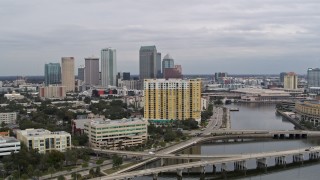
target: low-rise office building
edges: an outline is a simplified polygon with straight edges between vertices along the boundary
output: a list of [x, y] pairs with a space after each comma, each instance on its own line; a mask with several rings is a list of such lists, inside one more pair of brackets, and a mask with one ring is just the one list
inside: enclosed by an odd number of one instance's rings
[[17, 113], [15, 112], [10, 112], [8, 113], [0, 113], [0, 126], [2, 123], [9, 124], [15, 124], [17, 119]]
[[85, 131], [84, 131], [88, 136], [91, 147], [98, 148], [107, 148], [118, 149], [126, 147], [135, 146], [142, 144], [143, 142], [147, 140], [147, 126], [148, 122], [144, 120], [140, 119], [131, 119], [113, 120], [95, 119], [88, 122], [84, 123], [84, 127]]
[[39, 153], [45, 153], [50, 151], [55, 150], [62, 152], [64, 152], [68, 149], [71, 149], [71, 135], [68, 133], [64, 131], [51, 132], [51, 131], [43, 129], [28, 129], [24, 130], [21, 130], [17, 131], [17, 139], [21, 141], [26, 144], [26, 146], [30, 149], [34, 149], [39, 151]]
[[14, 153], [18, 153], [20, 150], [20, 141], [19, 141], [13, 137], [4, 137], [0, 136], [0, 157], [9, 155], [13, 152]]

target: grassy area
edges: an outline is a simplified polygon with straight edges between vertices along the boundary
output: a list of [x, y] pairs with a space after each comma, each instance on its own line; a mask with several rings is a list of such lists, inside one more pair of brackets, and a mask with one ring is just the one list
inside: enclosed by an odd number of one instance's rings
[[122, 165], [119, 167], [115, 169], [114, 168], [108, 169], [104, 171], [106, 174], [112, 174], [116, 172], [129, 167], [134, 165], [138, 163], [139, 162], [132, 162], [134, 163], [130, 163]]

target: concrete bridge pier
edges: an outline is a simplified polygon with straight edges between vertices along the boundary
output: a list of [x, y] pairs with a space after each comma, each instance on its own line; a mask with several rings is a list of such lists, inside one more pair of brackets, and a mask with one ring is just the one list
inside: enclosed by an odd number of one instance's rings
[[300, 153], [300, 154], [293, 155], [293, 163], [301, 162], [303, 165], [304, 159], [304, 155]]
[[182, 180], [183, 173], [182, 169], [178, 169], [177, 172], [177, 180]]
[[204, 174], [206, 173], [205, 166], [201, 166], [200, 169], [201, 174], [205, 175]]
[[246, 175], [247, 165], [245, 160], [241, 161], [238, 161], [234, 162], [234, 171], [244, 171], [244, 172]]
[[160, 166], [164, 166], [165, 164], [165, 160], [166, 159], [162, 158], [160, 160]]
[[157, 180], [158, 178], [158, 173], [154, 173], [153, 176], [153, 180]]
[[216, 174], [216, 167], [217, 166], [213, 165], [213, 172], [211, 173]]
[[226, 163], [222, 163], [221, 166], [221, 172], [224, 179], [228, 178], [226, 177], [227, 167]]
[[319, 160], [320, 159], [319, 152], [311, 152], [309, 155], [309, 160]]
[[267, 171], [267, 162], [266, 158], [260, 158], [262, 159], [258, 159], [256, 160], [257, 168], [258, 169], [265, 169], [263, 170]]
[[286, 167], [286, 157], [284, 156], [278, 156], [280, 157], [275, 157], [275, 165], [278, 166], [282, 166]]

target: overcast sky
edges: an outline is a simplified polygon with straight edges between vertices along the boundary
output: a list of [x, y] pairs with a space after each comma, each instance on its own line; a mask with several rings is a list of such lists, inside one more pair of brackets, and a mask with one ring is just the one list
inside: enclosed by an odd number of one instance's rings
[[92, 55], [100, 57], [100, 49], [107, 47], [117, 48], [117, 55], [118, 71], [129, 71], [133, 74], [139, 74], [139, 48], [143, 45], [156, 45], [158, 51], [162, 52], [162, 57], [167, 53], [171, 54], [177, 64], [182, 64], [184, 74], [209, 74], [219, 71], [225, 71], [231, 74], [240, 73], [252, 74], [267, 73], [279, 73], [283, 71], [293, 71], [304, 75], [308, 67], [320, 67], [320, 0], [315, 0], [0, 0], [0, 76], [9, 75], [43, 75], [45, 63], [54, 62], [60, 62], [62, 56], [75, 56], [77, 66], [84, 64], [84, 58]]

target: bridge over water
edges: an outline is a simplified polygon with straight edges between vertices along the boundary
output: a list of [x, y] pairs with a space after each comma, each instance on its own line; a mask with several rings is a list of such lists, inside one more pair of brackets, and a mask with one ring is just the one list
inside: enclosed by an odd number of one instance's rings
[[[201, 167], [201, 173], [205, 174], [205, 166], [212, 166], [214, 171], [216, 171], [216, 165], [221, 164], [221, 171], [223, 172], [227, 171], [227, 167], [226, 163], [234, 162], [234, 169], [239, 171], [243, 171], [247, 170], [246, 161], [252, 159], [256, 159], [257, 168], [260, 169], [267, 168], [268, 166], [267, 158], [274, 158], [276, 165], [286, 165], [286, 156], [293, 156], [293, 162], [299, 162], [303, 163], [303, 161], [308, 160], [319, 160], [320, 158], [319, 154], [320, 150], [320, 146], [310, 148], [307, 152], [305, 148], [301, 149], [297, 149], [284, 151], [277, 151], [257, 153], [247, 154], [239, 154], [232, 157], [221, 159], [209, 160], [193, 162], [166, 166], [136, 171], [129, 172], [121, 174], [110, 175], [106, 177], [102, 177], [99, 179], [103, 180], [126, 179], [130, 179], [135, 177], [142, 176], [153, 175], [153, 179], [157, 179], [159, 173], [164, 172], [177, 172], [177, 176], [181, 178], [183, 174], [183, 170], [192, 168], [197, 167]], [[308, 154], [308, 158], [305, 159], [304, 154]]]

